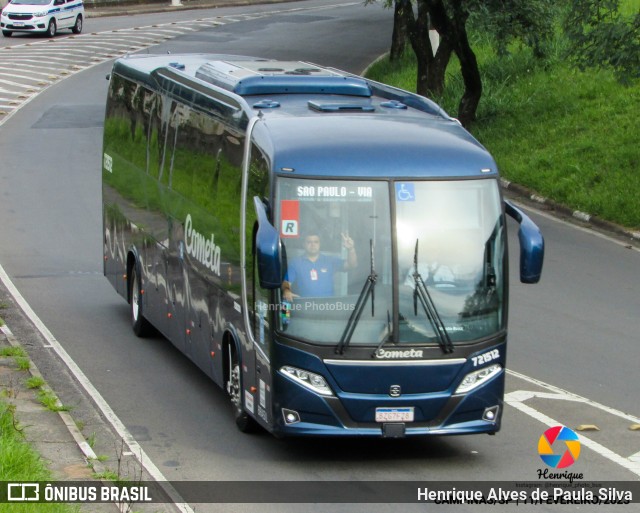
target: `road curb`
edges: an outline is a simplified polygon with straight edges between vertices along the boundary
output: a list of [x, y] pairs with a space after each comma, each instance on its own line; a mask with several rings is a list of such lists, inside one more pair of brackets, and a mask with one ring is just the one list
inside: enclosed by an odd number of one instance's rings
[[[83, 464], [92, 469], [93, 474], [105, 474], [107, 470], [100, 461], [80, 430], [70, 413], [62, 410], [50, 411], [51, 414], [56, 414], [64, 426], [64, 428], [69, 435], [69, 441], [76, 445], [82, 454], [82, 459], [75, 455], [75, 458], [84, 460], [79, 464]], [[27, 352], [29, 367], [27, 371], [31, 377], [35, 377], [40, 379], [45, 383], [38, 388], [55, 395], [58, 407], [63, 407], [54, 391], [46, 382], [43, 376]], [[24, 349], [12, 332], [7, 324], [1, 324], [0, 331], [6, 340], [11, 347]], [[114, 511], [121, 511], [117, 504], [112, 503]], [[110, 484], [110, 482], [99, 479], [94, 479], [105, 484]], [[54, 440], [58, 443], [62, 440]]]
[[512, 182], [504, 178], [500, 178], [500, 182], [502, 189], [551, 211], [558, 216], [568, 218], [594, 228], [622, 238], [635, 245], [640, 244], [640, 231], [631, 230], [610, 221], [602, 219], [594, 215], [570, 208], [538, 194], [534, 191], [524, 186]]

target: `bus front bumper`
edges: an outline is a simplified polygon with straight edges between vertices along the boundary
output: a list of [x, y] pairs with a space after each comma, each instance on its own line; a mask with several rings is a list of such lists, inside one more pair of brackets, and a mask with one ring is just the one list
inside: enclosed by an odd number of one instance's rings
[[[375, 395], [340, 393], [336, 396], [322, 396], [302, 386], [292, 386], [291, 382], [277, 382], [286, 379], [278, 374], [276, 385], [284, 392], [274, 410], [275, 421], [274, 434], [278, 436], [364, 436], [394, 438], [423, 435], [457, 435], [498, 432], [500, 428], [503, 407], [504, 381], [505, 374], [503, 370], [494, 378], [466, 394], [452, 395], [448, 392], [406, 395], [400, 398], [391, 398], [387, 395]], [[375, 422], [376, 407], [397, 408], [412, 408], [416, 419], [412, 422]], [[350, 413], [356, 410], [363, 421], [356, 422]]]

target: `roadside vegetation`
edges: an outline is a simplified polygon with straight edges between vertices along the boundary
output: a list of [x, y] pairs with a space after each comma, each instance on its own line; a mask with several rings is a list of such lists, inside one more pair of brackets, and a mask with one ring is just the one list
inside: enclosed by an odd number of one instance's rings
[[[640, 229], [640, 147], [636, 138], [640, 130], [640, 80], [636, 79], [621, 81], [615, 70], [597, 66], [577, 68], [568, 57], [569, 39], [559, 27], [546, 46], [544, 59], [534, 56], [534, 49], [513, 41], [500, 56], [497, 52], [495, 41], [479, 26], [469, 23], [469, 33], [482, 78], [482, 95], [474, 122], [467, 126], [477, 139], [492, 153], [504, 178], [530, 188], [540, 195], [572, 208], [619, 224], [633, 230]], [[406, 50], [400, 59], [392, 63], [385, 58], [373, 66], [368, 74], [369, 78], [414, 91], [416, 87], [417, 66], [414, 52]], [[454, 54], [447, 67], [444, 90], [441, 96], [433, 98], [455, 117], [465, 86], [459, 72], [459, 63]], [[630, 0], [621, 4], [622, 9], [638, 11], [638, 2]]]
[[[46, 481], [51, 479], [51, 475], [45, 463], [38, 454], [24, 438], [23, 429], [16, 418], [14, 406], [4, 400], [0, 400], [0, 448], [0, 481], [4, 482], [11, 481], [20, 481], [31, 482]], [[78, 511], [78, 507], [66, 504], [46, 503], [33, 504], [11, 502], [2, 505], [2, 513], [26, 513], [33, 512], [35, 507], [40, 513], [73, 513]]]
[[[19, 393], [20, 386], [14, 378], [0, 381], [0, 482], [7, 482], [15, 481], [22, 482], [39, 482], [51, 480], [52, 476], [46, 462], [26, 439], [24, 428], [16, 414], [16, 407], [13, 401]], [[42, 503], [35, 505], [31, 503], [10, 502], [3, 504], [0, 510], [4, 513], [29, 513], [35, 510], [44, 513], [78, 513], [79, 507], [70, 504]], [[0, 350], [0, 358], [12, 359], [17, 369], [25, 371], [30, 368], [30, 360], [25, 350], [19, 346], [2, 346]], [[25, 377], [24, 386], [29, 389], [38, 390], [39, 395], [44, 393], [45, 380], [39, 376]], [[55, 398], [55, 406], [59, 406], [59, 402], [50, 390], [48, 393]], [[7, 307], [5, 303], [0, 302], [0, 311]]]

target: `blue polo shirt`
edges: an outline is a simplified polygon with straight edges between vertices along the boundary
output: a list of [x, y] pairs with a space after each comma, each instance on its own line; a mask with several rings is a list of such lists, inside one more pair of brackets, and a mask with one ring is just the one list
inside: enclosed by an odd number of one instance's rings
[[335, 272], [339, 272], [344, 270], [345, 263], [340, 257], [327, 255], [321, 253], [316, 261], [312, 262], [305, 256], [293, 259], [288, 264], [288, 268], [285, 279], [291, 283], [291, 288], [293, 293], [302, 297], [329, 297], [334, 295], [334, 284], [333, 279]]

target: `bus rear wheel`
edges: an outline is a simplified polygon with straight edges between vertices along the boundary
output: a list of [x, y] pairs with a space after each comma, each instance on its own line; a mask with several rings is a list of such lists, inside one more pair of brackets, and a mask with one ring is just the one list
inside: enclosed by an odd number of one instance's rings
[[257, 427], [255, 420], [244, 410], [242, 400], [242, 382], [240, 364], [234, 347], [231, 344], [228, 348], [229, 365], [228, 380], [226, 384], [226, 389], [230, 399], [232, 406], [236, 425], [241, 432], [248, 433], [255, 432]]
[[130, 289], [129, 293], [130, 301], [130, 310], [132, 326], [134, 333], [139, 337], [144, 337], [150, 334], [152, 330], [152, 326], [151, 325], [144, 316], [142, 296], [143, 292], [136, 265], [134, 264], [130, 272], [130, 278], [129, 283]]

